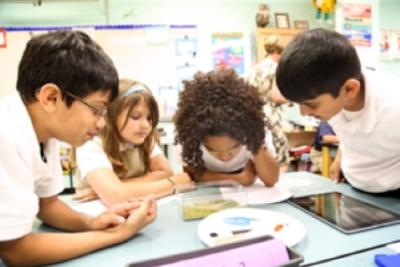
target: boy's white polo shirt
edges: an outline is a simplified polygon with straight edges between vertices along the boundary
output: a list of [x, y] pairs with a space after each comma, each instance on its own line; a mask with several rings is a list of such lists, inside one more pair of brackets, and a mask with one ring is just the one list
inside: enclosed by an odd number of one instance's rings
[[329, 121], [338, 137], [340, 141], [340, 147], [342, 154], [341, 166], [347, 180], [355, 187], [362, 190], [376, 193], [400, 189], [400, 87], [399, 89], [400, 80], [392, 76], [370, 71], [364, 72], [365, 84], [365, 105], [361, 112], [354, 114], [343, 110]]
[[54, 139], [49, 140], [45, 148], [45, 152], [47, 159], [47, 164], [42, 161], [40, 154], [40, 150], [39, 143], [26, 108], [18, 94], [14, 94], [0, 100], [0, 145], [0, 241], [15, 239], [23, 236], [32, 231], [32, 226], [39, 209], [39, 198], [50, 197], [58, 194], [63, 188], [63, 182], [57, 141]]

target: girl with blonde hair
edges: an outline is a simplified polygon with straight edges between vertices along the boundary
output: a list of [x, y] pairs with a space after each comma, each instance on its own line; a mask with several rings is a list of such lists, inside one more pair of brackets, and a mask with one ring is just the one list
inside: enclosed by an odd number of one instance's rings
[[176, 184], [186, 183], [190, 182], [190, 178], [185, 174], [173, 176], [173, 172], [169, 163], [158, 145], [158, 132], [156, 127], [159, 120], [159, 112], [157, 103], [149, 88], [143, 84], [132, 80], [120, 80], [120, 90], [119, 95], [108, 107], [106, 118], [106, 126], [100, 135], [77, 150], [77, 161], [84, 185], [74, 197], [79, 200], [86, 201], [99, 197], [107, 206], [134, 197], [142, 197], [148, 194], [153, 194], [159, 197], [170, 194]]

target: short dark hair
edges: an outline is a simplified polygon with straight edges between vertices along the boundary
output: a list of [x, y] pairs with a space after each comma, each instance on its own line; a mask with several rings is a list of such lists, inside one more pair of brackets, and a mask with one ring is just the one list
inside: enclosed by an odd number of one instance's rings
[[287, 99], [298, 102], [314, 98], [322, 94], [327, 93], [334, 97], [338, 96], [341, 87], [347, 79], [354, 78], [362, 82], [361, 65], [356, 51], [352, 44], [342, 35], [336, 32], [324, 29], [312, 29], [298, 34], [287, 46], [283, 52], [279, 62], [276, 74], [277, 85], [281, 92]]
[[258, 89], [251, 85], [241, 78], [232, 70], [221, 70], [205, 73], [197, 73], [192, 81], [184, 81], [184, 89], [180, 94], [177, 110], [173, 118], [175, 123], [176, 131], [175, 141], [182, 145], [182, 158], [185, 163], [194, 167], [199, 171], [204, 171], [204, 163], [200, 146], [206, 136], [218, 136], [227, 135], [243, 144], [251, 151], [255, 153], [260, 149], [265, 139], [265, 116], [263, 110], [264, 103], [261, 98]]
[[[47, 83], [54, 83], [60, 88], [62, 92], [66, 91], [78, 97], [85, 97], [99, 90], [106, 91], [111, 91], [111, 101], [118, 95], [118, 74], [111, 59], [105, 54], [101, 47], [97, 44], [85, 33], [78, 31], [56, 31], [45, 34], [34, 36], [27, 44], [18, 68], [17, 89], [25, 103], [31, 103], [36, 101], [36, 95], [37, 90]], [[65, 99], [68, 107], [75, 100], [63, 93], [63, 99]]]

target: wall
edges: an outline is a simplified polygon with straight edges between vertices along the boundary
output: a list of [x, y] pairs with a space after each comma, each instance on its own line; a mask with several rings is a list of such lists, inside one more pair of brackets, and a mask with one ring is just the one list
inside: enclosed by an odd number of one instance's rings
[[380, 3], [380, 11], [382, 15], [380, 17], [380, 25], [382, 29], [396, 29], [394, 28], [400, 29], [400, 18], [399, 14], [400, 10], [400, 1], [398, 0], [381, 0]]
[[[198, 64], [200, 70], [212, 70], [211, 47], [211, 32], [243, 32], [245, 37], [245, 69], [248, 70], [254, 62], [252, 60], [252, 35], [255, 29], [255, 16], [259, 2], [255, 0], [150, 0], [144, 1], [132, 0], [109, 0], [109, 24], [192, 24], [197, 25], [198, 47]], [[0, 1], [0, 26], [41, 26], [88, 25], [105, 24], [107, 20], [105, 14], [104, 1], [98, 0], [66, 1], [54, 0], [42, 0], [42, 5], [35, 8], [30, 0], [23, 4], [10, 3], [10, 1]], [[268, 2], [270, 6], [271, 25], [274, 24], [273, 12], [285, 12], [289, 14], [291, 22], [296, 19], [308, 20], [312, 27], [317, 26], [314, 19], [316, 13], [309, 0], [273, 0]], [[23, 47], [19, 44], [15, 52], [15, 58], [6, 58], [9, 62], [7, 80], [0, 81], [0, 96], [10, 93], [15, 83], [16, 67]], [[145, 61], [131, 63], [140, 65], [149, 64]], [[151, 84], [147, 77], [136, 77]]]
[[[380, 28], [385, 29], [400, 30], [400, 0], [381, 0], [380, 7]], [[400, 61], [398, 60], [396, 61], [389, 61], [385, 62], [379, 61], [377, 63], [377, 68], [385, 72], [390, 73], [396, 75], [400, 75]]]
[[[253, 35], [255, 28], [255, 14], [260, 0], [109, 0], [108, 21], [106, 14], [104, 0], [42, 0], [42, 5], [38, 7], [33, 6], [32, 1], [15, 1], [1, 0], [0, 5], [0, 26], [44, 26], [85, 25], [111, 24], [192, 24], [197, 25], [198, 47], [198, 65], [200, 70], [210, 70], [212, 66], [210, 33], [215, 32], [228, 31], [235, 32], [243, 32], [245, 37], [245, 69], [248, 70], [254, 62]], [[398, 29], [400, 24], [400, 0], [339, 0], [337, 5], [338, 11], [343, 2], [364, 2], [371, 3], [378, 12], [374, 20], [374, 33], [381, 29]], [[315, 11], [310, 0], [269, 0], [271, 19], [271, 26], [274, 25], [273, 12], [288, 12], [292, 24], [294, 19], [308, 20], [311, 27], [333, 27], [326, 24], [318, 24], [315, 20]], [[24, 44], [20, 42], [15, 44], [15, 56], [6, 58], [3, 56], [0, 61], [7, 62], [6, 79], [0, 80], [0, 96], [10, 93], [15, 85], [16, 68]], [[396, 62], [380, 62], [373, 57], [365, 61], [372, 62], [378, 68], [391, 73], [400, 74], [400, 64]], [[363, 54], [368, 55], [376, 55], [377, 44], [374, 40], [374, 49]], [[147, 81], [148, 77], [136, 77], [151, 85], [152, 81]], [[131, 63], [141, 65], [148, 64], [146, 61]]]
[[[137, 0], [109, 0], [109, 23], [183, 23], [187, 24], [194, 23], [220, 27], [222, 25], [229, 27], [236, 26], [248, 28], [249, 24], [253, 27], [254, 16], [260, 1], [256, 0]], [[0, 25], [7, 26], [58, 25], [97, 24], [106, 24], [104, 0], [69, 0], [42, 0], [43, 4], [39, 7], [34, 7], [31, 1], [27, 0], [25, 4], [12, 3], [13, 1], [1, 0], [0, 5]], [[266, 1], [270, 6], [272, 12], [288, 12], [293, 19], [307, 19], [311, 20], [314, 16], [314, 10], [309, 0], [271, 0]]]
[[380, 17], [380, 13], [379, 8], [380, 10], [379, 0], [343, 0], [337, 5], [336, 14], [336, 29], [339, 33], [343, 31], [343, 25], [344, 21], [342, 9], [344, 4], [350, 3], [351, 4], [370, 4], [372, 9], [371, 13], [372, 27], [371, 32], [372, 30], [372, 43], [371, 47], [362, 47], [358, 46], [356, 48], [361, 60], [361, 63], [366, 66], [376, 67], [378, 59], [379, 43]]

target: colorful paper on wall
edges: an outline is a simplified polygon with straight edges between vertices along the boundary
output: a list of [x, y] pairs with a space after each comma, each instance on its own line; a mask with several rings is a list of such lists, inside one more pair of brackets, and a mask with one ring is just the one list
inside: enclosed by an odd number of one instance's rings
[[212, 33], [212, 49], [213, 67], [215, 70], [225, 68], [231, 68], [235, 70], [239, 74], [244, 74], [244, 50], [243, 33]]
[[7, 47], [6, 36], [6, 30], [2, 28], [0, 28], [0, 48], [4, 48]]
[[343, 4], [343, 13], [344, 19], [343, 30], [343, 34], [356, 46], [370, 47], [372, 43], [372, 23], [371, 18], [372, 8], [370, 4], [363, 4], [360, 3], [356, 4]]

